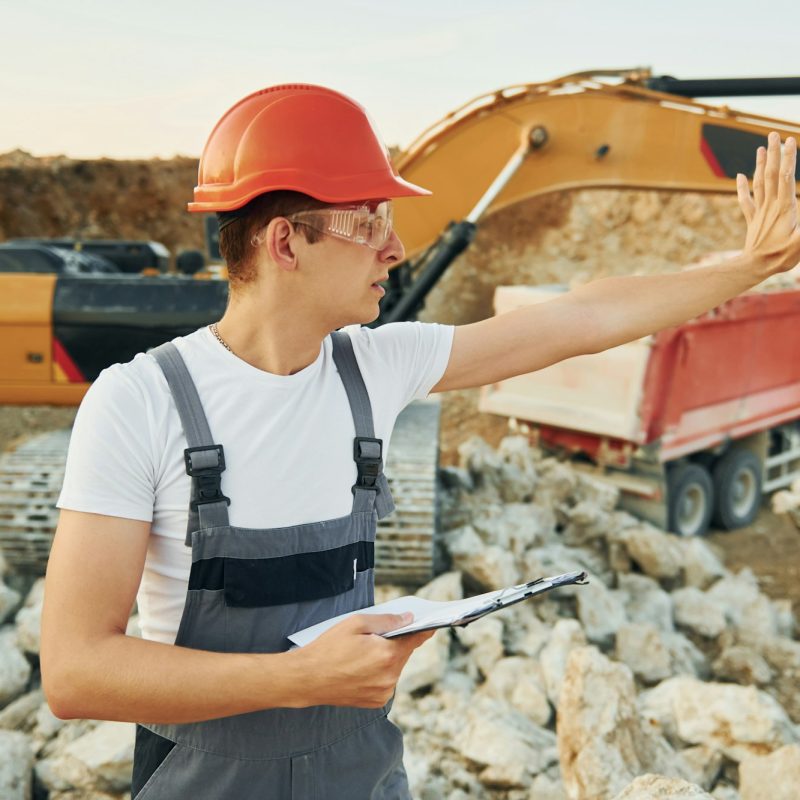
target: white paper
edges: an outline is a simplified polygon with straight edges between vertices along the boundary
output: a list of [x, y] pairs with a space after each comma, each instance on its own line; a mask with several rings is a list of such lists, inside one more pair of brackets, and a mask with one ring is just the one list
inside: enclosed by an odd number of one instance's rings
[[534, 585], [522, 584], [486, 593], [461, 600], [445, 602], [428, 600], [414, 596], [404, 596], [377, 605], [340, 615], [291, 634], [288, 639], [298, 646], [305, 646], [339, 622], [355, 614], [399, 614], [410, 612], [414, 615], [413, 622], [384, 634], [388, 638], [432, 627], [455, 624], [492, 605], [500, 608], [519, 599], [546, 591], [561, 582], [561, 579], [580, 573], [570, 573], [566, 576], [556, 576], [544, 579]]

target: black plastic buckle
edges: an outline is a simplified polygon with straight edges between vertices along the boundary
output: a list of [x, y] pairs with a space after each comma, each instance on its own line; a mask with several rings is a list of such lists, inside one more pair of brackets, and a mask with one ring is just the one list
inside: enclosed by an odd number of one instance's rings
[[[226, 469], [223, 445], [212, 445], [184, 449], [184, 454], [187, 474], [192, 477], [192, 496], [190, 500], [190, 507], [193, 511], [197, 511], [199, 505], [214, 503], [223, 501], [230, 506], [230, 499], [222, 494], [221, 487], [221, 474]], [[195, 468], [192, 464], [192, 454], [198, 452], [207, 452], [216, 450], [218, 463], [214, 466], [200, 467]]]
[[377, 482], [382, 470], [382, 440], [374, 438], [356, 436], [354, 440], [354, 458], [358, 471], [356, 483], [351, 490], [355, 494], [355, 488], [359, 488], [379, 492], [380, 488]]

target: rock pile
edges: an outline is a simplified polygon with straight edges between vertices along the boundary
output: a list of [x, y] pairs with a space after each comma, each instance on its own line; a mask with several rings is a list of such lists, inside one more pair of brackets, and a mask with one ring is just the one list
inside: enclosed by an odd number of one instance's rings
[[732, 575], [702, 539], [682, 540], [617, 509], [617, 491], [588, 474], [545, 456], [520, 437], [506, 437], [496, 451], [477, 437], [460, 446], [460, 467], [444, 468], [444, 543], [451, 570], [423, 590], [424, 595], [443, 600], [576, 569], [588, 571], [590, 585], [566, 588], [505, 610], [453, 632], [440, 632], [411, 657], [391, 715], [406, 732], [406, 758], [416, 798], [457, 800], [473, 797], [543, 800], [682, 797], [724, 800], [795, 797], [800, 759], [800, 653], [790, 604], [765, 597], [749, 570]]
[[[800, 650], [790, 605], [764, 596], [751, 572], [730, 573], [702, 540], [680, 540], [617, 509], [617, 491], [590, 475], [544, 455], [520, 437], [506, 437], [496, 451], [477, 437], [462, 445], [460, 466], [443, 469], [442, 546], [449, 569], [418, 592], [427, 599], [448, 600], [546, 575], [579, 569], [588, 572], [590, 585], [568, 587], [498, 612], [463, 628], [441, 631], [413, 654], [400, 680], [391, 717], [405, 731], [405, 759], [415, 799], [441, 800], [641, 800], [655, 798], [715, 798], [719, 800], [782, 800], [795, 797], [800, 774]], [[121, 800], [129, 797], [134, 724], [56, 719], [43, 699], [38, 670], [39, 633], [43, 580], [27, 586], [16, 576], [8, 575], [0, 587], [0, 793], [3, 800]], [[379, 600], [406, 593], [402, 587], [379, 587]], [[134, 616], [128, 633], [138, 635]]]

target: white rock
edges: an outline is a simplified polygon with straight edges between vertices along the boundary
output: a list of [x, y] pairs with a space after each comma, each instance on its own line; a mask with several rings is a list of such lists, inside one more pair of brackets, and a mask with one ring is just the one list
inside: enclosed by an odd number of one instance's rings
[[690, 629], [702, 636], [713, 638], [719, 635], [726, 627], [725, 615], [717, 603], [700, 590], [694, 587], [688, 587], [674, 591], [671, 596], [673, 604], [675, 622], [679, 625]]
[[682, 759], [689, 769], [689, 779], [707, 791], [712, 787], [717, 780], [723, 765], [723, 757], [720, 752], [706, 745], [698, 745], [681, 750]]
[[576, 592], [578, 616], [587, 637], [591, 642], [602, 645], [611, 643], [617, 631], [626, 621], [623, 601], [619, 593], [608, 590], [600, 581], [590, 581], [588, 585], [580, 587], [580, 591]]
[[625, 605], [626, 614], [632, 622], [650, 623], [663, 631], [674, 631], [672, 602], [668, 593], [664, 591], [654, 579], [645, 575], [633, 574], [620, 574], [619, 579], [619, 588], [626, 596]]
[[720, 784], [715, 787], [711, 793], [714, 800], [741, 800], [741, 797], [739, 793], [733, 786], [726, 784]]
[[18, 607], [21, 599], [20, 593], [6, 585], [1, 579], [0, 581], [0, 626], [7, 621]]
[[739, 766], [739, 789], [742, 800], [797, 800], [800, 789], [800, 745], [787, 745], [766, 756], [750, 756], [742, 760]]
[[482, 770], [479, 776], [481, 783], [490, 788], [505, 789], [523, 788], [531, 785], [531, 776], [525, 764], [521, 762], [511, 763], [512, 764], [491, 765]]
[[778, 621], [773, 607], [768, 598], [760, 592], [755, 578], [749, 569], [744, 569], [737, 574], [717, 581], [706, 593], [724, 612], [729, 622], [736, 628], [740, 643], [757, 646], [764, 640], [778, 634]]
[[463, 589], [461, 572], [456, 571], [444, 573], [438, 576], [417, 591], [415, 596], [433, 601], [445, 602], [463, 599], [464, 594]]
[[772, 671], [764, 658], [758, 653], [748, 647], [740, 645], [733, 645], [724, 649], [712, 665], [712, 671], [715, 676], [724, 680], [729, 680], [741, 684], [767, 685], [772, 679]]
[[557, 724], [559, 754], [562, 774], [568, 796], [573, 800], [610, 797], [620, 791], [639, 774], [652, 770], [672, 776], [682, 776], [685, 771], [678, 755], [674, 753], [665, 740], [643, 725], [636, 708], [633, 675], [624, 664], [612, 662], [593, 647], [575, 649], [570, 655], [561, 692]]
[[637, 563], [645, 574], [658, 579], [676, 578], [683, 568], [684, 561], [683, 550], [676, 536], [664, 532], [646, 523], [642, 523], [638, 526], [626, 529], [619, 533], [633, 561]]
[[533, 780], [528, 796], [528, 800], [568, 800], [562, 780], [553, 780], [545, 774], [539, 774]]
[[679, 632], [675, 631], [663, 633], [663, 639], [670, 653], [672, 674], [684, 674], [706, 679], [710, 673], [709, 665], [705, 656], [686, 636]]
[[38, 654], [40, 649], [41, 623], [41, 617], [44, 599], [45, 578], [39, 578], [33, 585], [22, 607], [17, 614], [15, 620], [17, 630], [19, 645], [26, 652]]
[[550, 640], [540, 653], [540, 662], [548, 697], [553, 705], [557, 708], [559, 695], [568, 657], [572, 650], [585, 646], [587, 642], [585, 634], [579, 623], [574, 620], [559, 620], [554, 627]]
[[762, 754], [796, 741], [797, 735], [785, 712], [771, 696], [752, 687], [744, 687], [732, 684], [709, 683], [685, 676], [676, 676], [663, 682], [653, 689], [643, 693], [638, 700], [642, 714], [654, 724], [659, 726], [668, 737], [676, 737], [688, 744], [705, 744], [724, 753], [730, 759], [737, 762], [752, 754]]
[[[586, 571], [590, 583], [605, 577], [603, 572], [608, 572], [604, 560], [597, 554], [588, 549], [573, 547], [566, 547], [560, 544], [549, 544], [545, 546], [527, 551], [523, 558], [523, 570], [526, 581], [536, 577], [548, 577], [574, 571]], [[584, 586], [570, 585], [554, 590], [554, 597], [566, 597], [575, 596], [583, 590]]]
[[69, 743], [59, 754], [38, 762], [35, 770], [40, 780], [49, 790], [63, 790], [69, 788], [114, 792], [122, 792], [130, 790], [135, 731], [135, 724], [126, 722], [102, 721], [89, 732]]
[[684, 573], [684, 580], [686, 585], [701, 589], [705, 589], [717, 580], [730, 574], [707, 544], [698, 537], [689, 537], [678, 541], [683, 543]]
[[0, 728], [25, 732], [30, 732], [35, 724], [37, 711], [45, 699], [41, 688], [37, 688], [17, 698], [0, 711]]
[[413, 651], [402, 672], [397, 685], [399, 691], [406, 692], [411, 692], [434, 684], [442, 678], [447, 669], [449, 657], [450, 641], [449, 629], [439, 629], [435, 635]]
[[6, 626], [0, 630], [0, 707], [21, 695], [26, 689], [31, 672], [30, 664], [18, 646], [16, 630], [11, 626]]
[[494, 665], [504, 654], [503, 637], [503, 623], [493, 615], [481, 618], [465, 627], [455, 629], [459, 641], [470, 649], [471, 658], [484, 675], [488, 675]]
[[772, 669], [775, 675], [774, 682], [770, 690], [785, 709], [794, 722], [800, 723], [800, 693], [797, 688], [800, 684], [800, 642], [780, 637], [773, 637], [763, 641], [762, 650], [765, 659]]
[[524, 765], [531, 774], [536, 774], [557, 761], [556, 738], [552, 732], [535, 725], [523, 715], [503, 704], [481, 698], [470, 711], [464, 721], [463, 731], [456, 737], [454, 745], [463, 757], [481, 766], [507, 766]]
[[647, 774], [638, 777], [627, 787], [614, 798], [614, 800], [673, 800], [713, 800], [712, 796], [696, 785], [677, 778], [669, 778], [659, 775]]
[[30, 800], [32, 791], [32, 780], [34, 756], [27, 736], [21, 732], [2, 730], [0, 734], [0, 797], [4, 800]]
[[616, 638], [616, 658], [626, 664], [636, 676], [646, 683], [656, 683], [669, 677], [672, 673], [672, 660], [670, 652], [662, 637], [662, 632], [650, 623], [625, 623], [619, 627]]
[[550, 723], [551, 709], [546, 692], [540, 664], [535, 659], [520, 657], [508, 657], [500, 660], [492, 667], [485, 682], [480, 689], [481, 693], [506, 702], [511, 706], [524, 714], [536, 724], [543, 727]]
[[499, 589], [520, 582], [514, 554], [496, 545], [486, 545], [472, 526], [466, 526], [449, 533], [446, 537], [454, 568], [462, 571], [481, 587], [488, 590]]
[[619, 499], [620, 491], [618, 487], [607, 481], [581, 471], [576, 471], [577, 483], [574, 494], [578, 502], [590, 502], [607, 512], [613, 511], [616, 507]]

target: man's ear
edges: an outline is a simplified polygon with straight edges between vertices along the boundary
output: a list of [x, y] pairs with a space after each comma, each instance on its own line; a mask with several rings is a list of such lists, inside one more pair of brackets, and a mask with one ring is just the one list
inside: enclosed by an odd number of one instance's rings
[[284, 270], [292, 270], [296, 269], [297, 257], [294, 244], [295, 240], [294, 235], [295, 231], [292, 225], [284, 217], [276, 217], [271, 220], [267, 226], [265, 233], [265, 243], [272, 261]]

